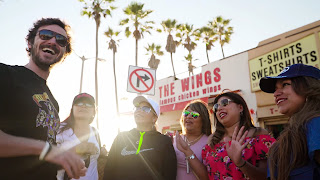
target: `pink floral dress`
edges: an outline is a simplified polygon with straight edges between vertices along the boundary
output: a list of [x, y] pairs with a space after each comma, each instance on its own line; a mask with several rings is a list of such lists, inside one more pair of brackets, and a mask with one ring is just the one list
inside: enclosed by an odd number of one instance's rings
[[[207, 169], [208, 175], [210, 180], [237, 180], [250, 179], [244, 175], [241, 171], [232, 161], [228, 156], [226, 149], [225, 142], [221, 142], [216, 144], [213, 149], [208, 145], [203, 148], [202, 153], [203, 162]], [[253, 138], [246, 137], [245, 142], [250, 141], [247, 146], [242, 152], [242, 158], [248, 162], [255, 166], [259, 160], [263, 160], [267, 159], [267, 154], [269, 149], [275, 140], [274, 138], [269, 135], [259, 135]]]

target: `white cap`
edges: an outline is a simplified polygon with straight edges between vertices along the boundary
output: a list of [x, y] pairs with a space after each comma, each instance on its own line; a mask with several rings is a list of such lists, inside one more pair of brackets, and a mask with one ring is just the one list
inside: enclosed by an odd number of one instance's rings
[[145, 98], [144, 96], [138, 96], [134, 98], [133, 102], [134, 106], [139, 106], [140, 103], [145, 102], [150, 104], [152, 108], [156, 113], [159, 118], [160, 112], [160, 108], [158, 104], [159, 103], [157, 103], [153, 100], [149, 98]]

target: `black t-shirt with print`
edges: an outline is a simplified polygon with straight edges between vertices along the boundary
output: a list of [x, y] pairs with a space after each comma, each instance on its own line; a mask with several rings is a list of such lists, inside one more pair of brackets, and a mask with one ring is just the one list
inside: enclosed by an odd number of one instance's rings
[[[51, 144], [55, 144], [56, 133], [59, 127], [60, 122], [58, 114], [59, 110], [58, 104], [52, 95], [46, 84], [46, 81], [37, 75], [32, 71], [22, 66], [11, 66], [0, 63], [0, 129], [6, 133], [11, 135], [41, 140], [50, 142]], [[47, 162], [39, 160], [39, 156], [20, 156], [22, 157], [0, 158], [0, 167], [1, 171], [0, 176], [0, 180], [7, 179], [56, 179], [57, 166]]]

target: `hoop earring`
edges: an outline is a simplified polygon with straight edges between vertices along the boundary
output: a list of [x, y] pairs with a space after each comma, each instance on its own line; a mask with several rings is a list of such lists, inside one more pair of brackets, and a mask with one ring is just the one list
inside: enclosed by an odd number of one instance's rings
[[240, 116], [243, 116], [243, 111], [241, 111], [240, 114]]

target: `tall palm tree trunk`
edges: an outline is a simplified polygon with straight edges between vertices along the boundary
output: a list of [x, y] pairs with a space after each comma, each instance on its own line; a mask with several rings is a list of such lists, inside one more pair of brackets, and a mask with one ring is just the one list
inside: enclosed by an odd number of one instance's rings
[[208, 49], [206, 49], [206, 52], [208, 63], [210, 63], [208, 53]]
[[96, 117], [97, 129], [99, 129], [98, 116], [99, 112], [98, 114], [98, 106], [99, 108], [98, 103], [98, 74], [97, 70], [98, 62], [98, 34], [99, 24], [97, 23], [100, 23], [96, 21], [96, 50], [95, 65], [95, 92], [96, 108], [97, 106], [96, 113]]
[[118, 102], [117, 87], [116, 70], [115, 72], [115, 51], [113, 54], [113, 64], [114, 78], [115, 91], [116, 105], [117, 115], [119, 118], [119, 111]]
[[172, 54], [174, 54], [172, 52], [170, 53], [171, 57], [171, 61], [174, 75], [174, 80], [176, 80], [176, 76], [174, 67]]
[[82, 60], [82, 65], [81, 74], [80, 85], [80, 89], [79, 94], [82, 92], [82, 88], [83, 76], [84, 64], [84, 60]]
[[219, 36], [219, 39], [222, 52], [223, 56], [223, 58], [225, 58], [222, 44], [221, 41], [222, 43], [221, 36]]
[[138, 66], [137, 62], [138, 64], [138, 40], [136, 37], [136, 54], [135, 61], [135, 65]]

